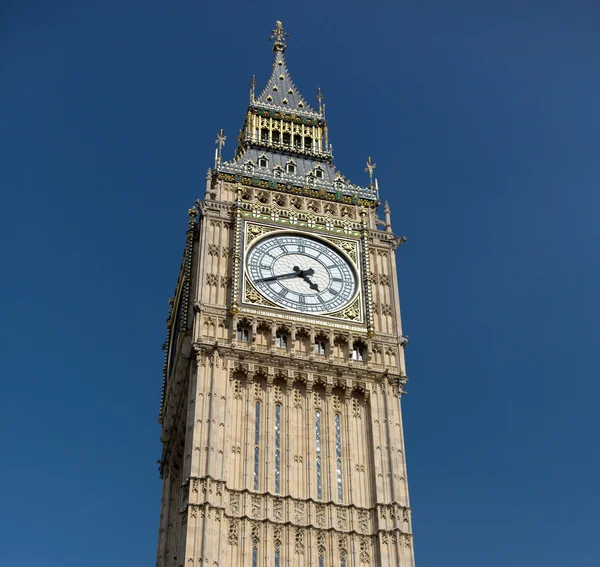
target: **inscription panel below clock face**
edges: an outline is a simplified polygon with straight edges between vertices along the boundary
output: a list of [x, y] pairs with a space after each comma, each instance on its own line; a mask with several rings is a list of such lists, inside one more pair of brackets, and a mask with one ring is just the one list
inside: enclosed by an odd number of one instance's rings
[[255, 289], [270, 301], [283, 308], [302, 313], [318, 315], [339, 311], [350, 303], [358, 291], [357, 278], [354, 268], [345, 256], [333, 247], [318, 239], [290, 233], [272, 233], [255, 243], [246, 254], [246, 272]]

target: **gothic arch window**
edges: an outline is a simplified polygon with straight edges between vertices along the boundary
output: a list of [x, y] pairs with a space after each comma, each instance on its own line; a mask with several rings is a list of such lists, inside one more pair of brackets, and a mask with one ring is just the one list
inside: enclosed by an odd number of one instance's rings
[[283, 135], [283, 144], [288, 146], [291, 145], [291, 134], [288, 132], [284, 132]]
[[274, 461], [275, 469], [275, 493], [278, 494], [281, 492], [281, 419], [282, 405], [279, 403], [275, 405], [275, 457]]
[[286, 331], [284, 330], [278, 330], [276, 333], [275, 343], [277, 348], [285, 349], [287, 350], [289, 342], [289, 337]]
[[352, 356], [353, 361], [361, 362], [366, 360], [366, 348], [365, 344], [361, 341], [356, 341], [353, 343]]
[[245, 324], [241, 323], [243, 324], [238, 324], [237, 329], [237, 339], [238, 341], [248, 343], [249, 341], [250, 332], [249, 327]]
[[341, 415], [337, 412], [334, 417], [335, 433], [336, 466], [337, 493], [338, 501], [340, 504], [343, 500], [342, 467], [342, 453], [341, 430]]
[[296, 172], [296, 165], [293, 160], [291, 160], [287, 163], [286, 170], [287, 168], [287, 173], [291, 174], [295, 174]]
[[268, 168], [268, 158], [264, 154], [260, 156], [258, 162], [260, 168], [264, 169]]
[[261, 131], [261, 141], [264, 142], [268, 142], [269, 136], [269, 130], [266, 128], [262, 128]]
[[254, 478], [253, 487], [255, 491], [259, 489], [260, 444], [260, 431], [261, 409], [261, 402], [257, 400], [255, 403], [255, 423], [254, 446]]
[[308, 150], [312, 150], [313, 141], [311, 137], [305, 137], [304, 140], [304, 148]]
[[315, 337], [314, 348], [314, 353], [318, 355], [326, 355], [327, 351], [327, 347], [325, 339], [326, 338], [322, 335], [318, 335], [320, 336]]
[[272, 132], [272, 142], [278, 144], [280, 141], [280, 132], [275, 130], [273, 131]]
[[321, 443], [322, 434], [321, 427], [321, 411], [317, 410], [315, 413], [315, 456], [316, 478], [317, 499], [322, 500], [322, 466]]
[[324, 172], [322, 168], [321, 167], [317, 167], [314, 171], [315, 177], [318, 179], [323, 179], [324, 175]]

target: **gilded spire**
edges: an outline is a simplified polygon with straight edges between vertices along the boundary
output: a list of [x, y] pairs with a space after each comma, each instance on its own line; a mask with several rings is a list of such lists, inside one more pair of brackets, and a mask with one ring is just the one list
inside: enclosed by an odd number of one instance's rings
[[276, 29], [272, 30], [272, 34], [269, 40], [274, 42], [273, 47], [273, 51], [275, 52], [279, 51], [284, 52], [286, 47], [286, 39], [289, 38], [289, 34], [284, 31], [283, 26], [281, 21], [276, 21]]

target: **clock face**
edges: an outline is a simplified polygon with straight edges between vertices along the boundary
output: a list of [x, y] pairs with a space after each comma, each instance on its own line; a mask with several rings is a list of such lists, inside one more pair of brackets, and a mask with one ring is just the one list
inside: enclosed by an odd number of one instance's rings
[[246, 265], [248, 277], [257, 290], [272, 302], [286, 309], [313, 314], [323, 314], [339, 310], [348, 304], [353, 298], [357, 290], [357, 279], [355, 271], [347, 259], [332, 247], [317, 239], [293, 234], [273, 234], [258, 241], [250, 250], [247, 255]]

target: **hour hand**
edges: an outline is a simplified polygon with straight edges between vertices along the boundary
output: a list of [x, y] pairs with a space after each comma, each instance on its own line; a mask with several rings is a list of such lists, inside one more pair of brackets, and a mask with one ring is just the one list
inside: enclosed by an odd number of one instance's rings
[[[302, 279], [308, 283], [311, 290], [319, 291], [319, 287], [318, 284], [312, 282], [310, 278], [308, 276], [306, 271], [302, 276]], [[308, 275], [312, 275], [313, 272], [314, 274], [314, 270], [310, 269], [311, 274]]]

